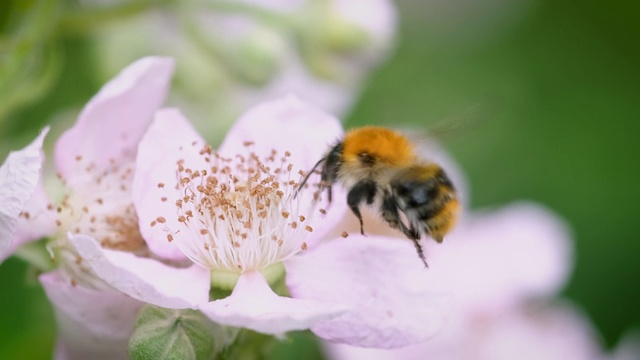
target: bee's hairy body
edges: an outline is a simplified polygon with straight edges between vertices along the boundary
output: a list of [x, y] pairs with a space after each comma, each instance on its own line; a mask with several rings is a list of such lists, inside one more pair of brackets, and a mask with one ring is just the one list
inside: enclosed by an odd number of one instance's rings
[[[320, 190], [327, 189], [328, 200], [332, 202], [332, 185], [338, 181], [348, 190], [347, 204], [359, 220], [362, 234], [364, 234], [364, 227], [360, 209], [362, 203], [378, 206], [382, 218], [393, 228], [397, 229], [414, 242], [421, 260], [427, 265], [419, 240], [422, 234], [429, 235], [438, 242], [442, 242], [444, 235], [452, 228], [456, 221], [459, 205], [453, 184], [440, 166], [420, 160], [415, 154], [413, 146], [406, 137], [386, 128], [370, 126], [351, 130], [333, 146], [314, 168], [322, 164]], [[309, 173], [302, 183], [301, 188], [307, 180]]]

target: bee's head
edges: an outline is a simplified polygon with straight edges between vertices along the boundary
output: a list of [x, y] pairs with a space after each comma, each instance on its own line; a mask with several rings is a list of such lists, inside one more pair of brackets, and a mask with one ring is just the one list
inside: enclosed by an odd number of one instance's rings
[[331, 185], [336, 179], [338, 175], [338, 172], [342, 163], [342, 157], [343, 143], [340, 139], [330, 149], [325, 156], [322, 157], [304, 177], [299, 186], [297, 192], [299, 192], [305, 185], [313, 173], [320, 167], [320, 173], [321, 177], [320, 182], [320, 187], [326, 187]]
[[343, 153], [344, 147], [343, 141], [338, 141], [330, 150], [324, 158], [323, 165], [321, 172], [321, 179], [322, 183], [326, 186], [333, 184], [337, 179], [340, 168], [344, 161]]

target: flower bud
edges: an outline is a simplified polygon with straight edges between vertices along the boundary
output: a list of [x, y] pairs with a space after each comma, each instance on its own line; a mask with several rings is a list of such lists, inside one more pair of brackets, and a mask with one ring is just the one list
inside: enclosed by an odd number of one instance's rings
[[208, 321], [200, 312], [193, 310], [181, 310], [167, 309], [151, 306], [146, 306], [139, 313], [133, 334], [129, 342], [129, 358], [134, 359], [211, 359], [217, 351], [214, 337], [208, 327]]

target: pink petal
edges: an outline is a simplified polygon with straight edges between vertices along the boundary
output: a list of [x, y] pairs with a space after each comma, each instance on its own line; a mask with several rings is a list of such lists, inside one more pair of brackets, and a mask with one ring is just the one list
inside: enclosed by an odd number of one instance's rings
[[[533, 296], [547, 296], [555, 294], [565, 283], [571, 268], [571, 240], [567, 226], [557, 217], [542, 207], [529, 203], [518, 203], [504, 207], [497, 211], [476, 215], [469, 214], [466, 222], [461, 223], [441, 246], [430, 246], [427, 250], [430, 265], [428, 282], [432, 288], [450, 291], [459, 305], [465, 307], [497, 307], [513, 305]], [[416, 277], [415, 281], [423, 281]]]
[[[299, 193], [302, 206], [309, 206], [313, 207], [315, 213], [313, 218], [308, 221], [309, 225], [313, 228], [313, 232], [309, 236], [306, 241], [310, 249], [323, 240], [337, 238], [346, 228], [342, 226], [346, 219], [351, 217], [356, 218], [348, 207], [346, 201], [346, 191], [341, 186], [337, 186], [332, 190], [334, 199], [330, 205], [324, 199], [314, 204], [312, 191], [305, 192], [304, 190]], [[320, 209], [325, 210], [325, 214], [320, 213]]]
[[343, 132], [338, 119], [316, 108], [294, 96], [290, 95], [279, 99], [265, 102], [250, 109], [237, 121], [228, 133], [219, 150], [220, 153], [226, 156], [233, 156], [246, 153], [247, 149], [243, 144], [250, 141], [255, 143], [252, 149], [258, 154], [269, 155], [272, 149], [278, 150], [280, 157], [286, 150], [292, 153], [290, 160], [295, 169], [310, 170], [315, 164], [341, 136]]
[[31, 241], [40, 239], [53, 233], [56, 228], [55, 222], [56, 218], [56, 213], [48, 209], [49, 200], [41, 180], [36, 187], [35, 192], [25, 206], [23, 211], [29, 212], [29, 220], [22, 217], [19, 218], [16, 230], [14, 237], [14, 241], [18, 244], [23, 244]]
[[[137, 165], [133, 185], [133, 199], [139, 219], [140, 229], [142, 235], [153, 253], [163, 258], [178, 260], [187, 259], [176, 245], [180, 235], [174, 235], [176, 242], [168, 242], [168, 229], [176, 229], [180, 228], [176, 213], [176, 200], [185, 196], [176, 190], [177, 180], [178, 160], [185, 160], [185, 166], [199, 169], [208, 168], [199, 152], [205, 142], [179, 111], [175, 109], [162, 109], [156, 113], [154, 120], [142, 139], [138, 150]], [[158, 223], [158, 218], [163, 218], [164, 223]], [[152, 226], [152, 221], [157, 223]]]
[[611, 357], [612, 360], [634, 360], [640, 358], [640, 332], [637, 328], [626, 332], [621, 338], [616, 345], [615, 350]]
[[344, 312], [347, 308], [330, 302], [321, 302], [310, 300], [301, 300], [278, 296], [273, 292], [264, 278], [259, 272], [249, 272], [242, 274], [231, 295], [224, 299], [211, 302], [200, 306], [200, 310], [212, 320], [221, 324], [251, 329], [255, 331], [268, 334], [281, 335], [288, 331], [307, 329], [318, 322], [332, 318]]
[[400, 359], [412, 360], [427, 359], [476, 359], [480, 360], [539, 359], [551, 360], [576, 359], [605, 359], [596, 335], [588, 321], [572, 308], [565, 306], [555, 308], [533, 309], [519, 308], [497, 314], [479, 314], [474, 318], [468, 316], [466, 325], [455, 332], [447, 332], [439, 334], [434, 338], [421, 344], [393, 350], [367, 349], [335, 344], [325, 344], [330, 360], [369, 359], [373, 360]]
[[[174, 65], [170, 58], [148, 57], [134, 62], [103, 87], [100, 91], [84, 108], [75, 125], [61, 136], [55, 147], [55, 159], [58, 172], [66, 179], [70, 179], [73, 173], [82, 171], [89, 164], [94, 164], [98, 171], [108, 165], [111, 160], [119, 161], [122, 157], [134, 157], [137, 144], [156, 110], [163, 103], [168, 92]], [[82, 157], [82, 163], [75, 160], [78, 155]]]
[[441, 327], [448, 313], [447, 298], [418, 282], [406, 280], [411, 273], [425, 276], [428, 272], [417, 257], [413, 245], [407, 240], [373, 236], [363, 237], [359, 235], [322, 244], [314, 250], [289, 260], [285, 263], [287, 271], [287, 284], [293, 297], [312, 300], [341, 303], [350, 306], [352, 310], [340, 316], [312, 327], [312, 332], [329, 341], [367, 347], [393, 348], [421, 342], [435, 334]]
[[83, 260], [89, 264], [97, 276], [116, 289], [140, 301], [167, 308], [195, 308], [197, 304], [208, 301], [210, 280], [209, 271], [194, 265], [188, 268], [174, 268], [152, 259], [138, 257], [129, 253], [104, 249], [99, 246], [96, 240], [84, 235], [75, 235], [69, 234], [69, 240], [74, 246]]
[[473, 329], [486, 331], [481, 342], [477, 342], [477, 331], [470, 331], [465, 342], [470, 343], [476, 343], [477, 353], [481, 358], [503, 360], [518, 358], [525, 360], [546, 359], [553, 360], [576, 359], [600, 359], [603, 354], [596, 334], [588, 319], [569, 307], [558, 307], [535, 311], [527, 309], [499, 314], [489, 325], [484, 322], [475, 325]]
[[62, 279], [58, 271], [44, 274], [39, 278], [48, 297], [54, 306], [58, 327], [58, 338], [55, 359], [127, 359], [128, 340], [133, 330], [137, 313], [142, 303], [116, 291], [110, 290], [96, 290], [74, 285]]
[[20, 244], [35, 239], [26, 237], [14, 238], [18, 222], [19, 214], [23, 211], [35, 192], [40, 179], [43, 160], [42, 145], [49, 128], [47, 126], [31, 144], [19, 151], [11, 152], [0, 168], [0, 262], [10, 255]]
[[[247, 148], [243, 143], [250, 142], [254, 143], [250, 149], [256, 153], [267, 157], [274, 148], [281, 157], [288, 150], [291, 154], [290, 163], [294, 165], [292, 171], [294, 180], [302, 180], [296, 173], [300, 170], [307, 172], [326, 154], [329, 149], [343, 134], [341, 125], [335, 117], [318, 109], [293, 95], [289, 95], [276, 100], [267, 101], [250, 109], [237, 121], [227, 135], [219, 150], [224, 156], [232, 157], [238, 154], [247, 154]], [[332, 210], [325, 216], [318, 216], [309, 223], [315, 229], [308, 243], [313, 244], [344, 217], [347, 208], [344, 201], [337, 201], [332, 204]], [[301, 191], [298, 195], [303, 208], [314, 206], [312, 189]], [[309, 184], [319, 182], [319, 176], [315, 175], [309, 179]], [[316, 208], [328, 209], [328, 205], [322, 201]], [[337, 188], [336, 199], [346, 199]]]

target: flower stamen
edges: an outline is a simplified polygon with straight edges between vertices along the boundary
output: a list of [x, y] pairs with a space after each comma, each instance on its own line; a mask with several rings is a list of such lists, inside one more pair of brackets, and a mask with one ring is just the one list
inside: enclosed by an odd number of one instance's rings
[[[189, 167], [184, 159], [176, 162], [176, 181], [179, 198], [175, 199], [177, 228], [164, 227], [170, 241], [177, 240], [177, 244], [184, 254], [197, 264], [212, 270], [222, 270], [239, 273], [251, 270], [263, 270], [275, 263], [280, 262], [306, 248], [305, 238], [312, 230], [310, 226], [300, 226], [294, 219], [303, 222], [312, 216], [311, 209], [301, 209], [300, 201], [293, 198], [298, 183], [290, 177], [298, 176], [289, 160], [291, 153], [287, 150], [282, 157], [274, 149], [265, 157], [261, 157], [251, 150], [253, 142], [245, 142], [247, 153], [225, 158], [205, 145], [199, 152], [203, 161], [199, 167]], [[161, 223], [159, 216], [155, 222]]]

